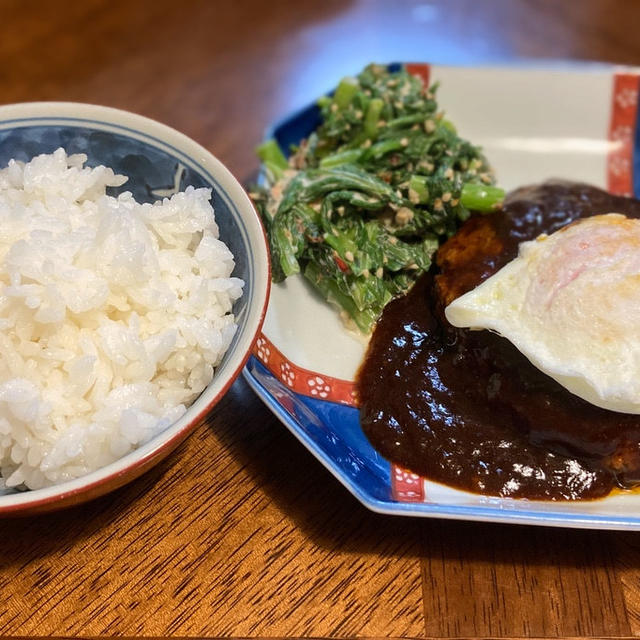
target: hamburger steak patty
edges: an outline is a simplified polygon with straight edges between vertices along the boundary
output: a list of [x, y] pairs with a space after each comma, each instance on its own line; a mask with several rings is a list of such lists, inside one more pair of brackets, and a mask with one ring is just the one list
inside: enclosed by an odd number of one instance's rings
[[473, 217], [438, 250], [435, 267], [404, 297], [390, 302], [378, 323], [358, 379], [362, 427], [375, 448], [391, 460], [430, 479], [473, 492], [534, 499], [584, 499], [602, 497], [616, 486], [627, 487], [640, 483], [640, 416], [610, 412], [585, 402], [534, 367], [509, 341], [488, 331], [471, 331], [450, 326], [442, 310], [453, 300], [479, 284], [517, 256], [519, 243], [554, 231], [579, 218], [613, 211], [640, 218], [640, 201], [614, 196], [588, 185], [555, 181], [519, 189], [509, 195], [502, 210], [489, 215]]

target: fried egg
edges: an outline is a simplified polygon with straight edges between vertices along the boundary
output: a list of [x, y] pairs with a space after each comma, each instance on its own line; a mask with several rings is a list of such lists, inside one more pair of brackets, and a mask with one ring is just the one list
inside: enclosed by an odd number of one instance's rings
[[509, 340], [539, 369], [554, 379], [572, 393], [595, 405], [612, 411], [640, 414], [640, 221], [617, 213], [608, 213], [577, 221], [550, 235], [543, 235], [532, 241], [521, 243], [517, 257], [477, 287], [453, 301], [445, 310], [446, 319], [454, 326], [495, 331]]

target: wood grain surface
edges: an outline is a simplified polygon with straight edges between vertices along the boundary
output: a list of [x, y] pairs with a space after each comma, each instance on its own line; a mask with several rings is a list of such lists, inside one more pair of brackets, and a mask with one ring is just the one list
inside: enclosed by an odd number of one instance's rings
[[[640, 535], [383, 517], [367, 511], [282, 427], [240, 379], [194, 435], [169, 459], [137, 481], [102, 499], [59, 513], [0, 522], [0, 634], [28, 636], [117, 636], [368, 637], [624, 637], [640, 635]], [[199, 141], [224, 161], [240, 180], [247, 180], [257, 167], [252, 150], [268, 123], [310, 100], [369, 61], [410, 60], [473, 64], [538, 58], [599, 60], [640, 65], [640, 4], [635, 0], [451, 0], [447, 2], [310, 1], [84, 0], [80, 2], [0, 0], [0, 101], [75, 100], [126, 108], [165, 122]]]

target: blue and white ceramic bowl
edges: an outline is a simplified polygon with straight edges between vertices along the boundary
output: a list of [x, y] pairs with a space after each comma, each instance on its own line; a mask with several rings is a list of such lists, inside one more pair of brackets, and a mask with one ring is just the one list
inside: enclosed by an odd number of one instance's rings
[[259, 217], [244, 190], [223, 164], [204, 148], [181, 133], [150, 119], [116, 109], [93, 105], [49, 102], [0, 106], [0, 167], [4, 167], [11, 158], [26, 161], [39, 154], [51, 153], [61, 146], [70, 154], [83, 153], [88, 157], [87, 166], [105, 165], [130, 178], [122, 187], [114, 190], [114, 194], [121, 190], [131, 191], [138, 202], [151, 202], [188, 186], [212, 188], [212, 201], [221, 238], [230, 248], [237, 261], [233, 275], [245, 280], [244, 294], [234, 307], [238, 329], [231, 345], [211, 382], [182, 418], [142, 447], [102, 469], [70, 482], [44, 489], [0, 495], [0, 514], [40, 512], [79, 503], [111, 491], [138, 476], [165, 457], [189, 434], [226, 392], [245, 364], [263, 321], [269, 292], [270, 274], [267, 244]]

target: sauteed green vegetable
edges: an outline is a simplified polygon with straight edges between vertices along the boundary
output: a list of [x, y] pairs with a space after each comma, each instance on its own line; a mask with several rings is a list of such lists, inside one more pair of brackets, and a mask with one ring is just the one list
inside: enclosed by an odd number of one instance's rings
[[268, 231], [275, 283], [301, 272], [328, 301], [339, 306], [363, 333], [369, 333], [387, 301], [407, 291], [421, 273], [428, 269], [438, 244], [456, 231], [472, 210], [486, 213], [500, 206], [505, 192], [493, 186], [494, 176], [479, 148], [458, 136], [455, 126], [439, 112], [435, 97], [437, 85], [426, 88], [421, 79], [402, 69], [392, 72], [380, 65], [369, 65], [355, 78], [344, 78], [333, 95], [318, 100], [323, 123], [286, 158], [274, 139], [263, 143], [257, 150], [266, 171], [266, 185], [251, 192]]

